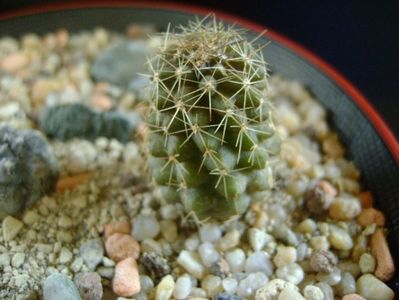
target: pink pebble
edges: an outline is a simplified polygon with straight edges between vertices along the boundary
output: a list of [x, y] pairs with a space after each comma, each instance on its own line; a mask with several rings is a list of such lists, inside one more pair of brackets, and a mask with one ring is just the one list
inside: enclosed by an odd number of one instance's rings
[[115, 233], [117, 233], [130, 234], [131, 230], [131, 224], [128, 222], [124, 222], [120, 221], [122, 222], [113, 222], [105, 225], [104, 228], [104, 238], [105, 240], [110, 236]]
[[116, 295], [124, 297], [129, 297], [134, 295], [140, 292], [141, 287], [140, 285], [138, 269], [136, 261], [131, 256], [117, 263], [115, 269], [115, 273], [112, 285], [113, 291]]
[[107, 254], [113, 261], [118, 262], [125, 259], [129, 257], [136, 259], [138, 259], [140, 252], [140, 246], [138, 242], [131, 236], [127, 234], [118, 233], [114, 233], [107, 238], [105, 242], [105, 249]]
[[14, 53], [7, 56], [1, 61], [0, 66], [4, 71], [12, 73], [22, 68], [28, 64], [28, 60], [27, 56], [22, 53], [18, 52]]

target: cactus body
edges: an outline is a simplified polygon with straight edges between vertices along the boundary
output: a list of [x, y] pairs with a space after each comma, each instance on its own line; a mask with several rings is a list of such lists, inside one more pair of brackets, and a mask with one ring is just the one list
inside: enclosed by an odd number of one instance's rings
[[152, 78], [154, 90], [152, 108], [147, 120], [151, 131], [148, 138], [150, 155], [149, 166], [157, 183], [177, 190], [188, 212], [193, 212], [201, 219], [210, 218], [225, 219], [245, 211], [249, 204], [251, 193], [269, 189], [272, 183], [272, 171], [269, 163], [271, 158], [276, 155], [277, 140], [271, 114], [271, 105], [267, 100], [268, 86], [266, 66], [260, 49], [256, 49], [237, 31], [218, 23], [206, 24], [202, 21], [190, 24], [179, 33], [166, 33], [160, 53], [151, 61]]

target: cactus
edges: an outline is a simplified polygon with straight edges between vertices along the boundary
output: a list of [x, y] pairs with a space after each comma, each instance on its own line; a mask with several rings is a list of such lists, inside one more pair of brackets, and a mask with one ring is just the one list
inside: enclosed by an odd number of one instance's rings
[[241, 33], [233, 27], [226, 27], [214, 19], [208, 24], [205, 19], [180, 28], [180, 33], [166, 33], [159, 53], [149, 61], [153, 86], [152, 104], [147, 120], [150, 131], [148, 138], [149, 148], [149, 167], [157, 184], [164, 186], [165, 195], [178, 195], [183, 202], [187, 213], [193, 212], [201, 220], [209, 218], [224, 219], [245, 212], [251, 200], [251, 194], [271, 188], [273, 181], [270, 160], [278, 154], [279, 144], [272, 118], [272, 108], [267, 98], [269, 89], [267, 69], [260, 48], [255, 48], [252, 42], [248, 42]]

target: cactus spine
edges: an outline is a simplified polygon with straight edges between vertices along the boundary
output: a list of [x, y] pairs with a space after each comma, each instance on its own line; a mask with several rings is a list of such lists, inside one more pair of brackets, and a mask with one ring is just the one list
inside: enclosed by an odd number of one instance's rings
[[267, 72], [261, 49], [257, 49], [232, 27], [226, 27], [214, 19], [208, 24], [205, 19], [180, 28], [180, 33], [166, 33], [159, 53], [150, 61], [151, 75], [154, 89], [152, 108], [147, 120], [151, 132], [148, 138], [150, 155], [149, 165], [156, 182], [170, 192], [176, 191], [183, 202], [187, 212], [194, 212], [199, 219], [213, 218], [224, 219], [244, 212], [249, 205], [252, 193], [270, 188], [272, 184], [272, 169], [269, 162], [277, 153], [279, 148], [271, 113], [271, 106], [267, 99], [268, 89]]

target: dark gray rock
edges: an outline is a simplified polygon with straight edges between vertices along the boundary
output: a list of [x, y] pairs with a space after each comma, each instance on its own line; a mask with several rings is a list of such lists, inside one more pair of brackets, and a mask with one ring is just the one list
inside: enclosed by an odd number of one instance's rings
[[129, 88], [132, 81], [133, 81], [140, 77], [139, 73], [148, 73], [145, 66], [147, 59], [147, 57], [151, 55], [149, 47], [142, 41], [123, 41], [116, 45], [104, 50], [103, 52], [98, 55], [91, 69], [91, 73], [95, 80], [100, 81], [105, 81], [124, 88]]
[[58, 164], [47, 142], [39, 132], [32, 130], [19, 130], [6, 126], [0, 127], [0, 214], [6, 214], [15, 215], [24, 208], [30, 206], [45, 195], [52, 192], [58, 179]]
[[80, 256], [83, 258], [84, 262], [88, 268], [93, 272], [96, 268], [101, 262], [104, 254], [104, 250], [102, 240], [98, 238], [95, 239], [92, 239], [88, 240], [81, 245], [80, 248]]
[[76, 275], [74, 279], [75, 284], [77, 287], [83, 300], [101, 300], [103, 295], [103, 288], [101, 282], [101, 278], [99, 274], [95, 272], [84, 272]]
[[70, 279], [65, 275], [60, 273], [56, 273], [47, 277], [44, 282], [43, 287], [43, 300], [81, 300], [78, 289]]
[[92, 110], [88, 107], [82, 104], [70, 104], [68, 105], [61, 105], [48, 108], [43, 111], [40, 117], [40, 128], [50, 137], [65, 141], [75, 138], [80, 138], [89, 140], [93, 140], [99, 137], [113, 138], [123, 143], [127, 143], [132, 136], [141, 120], [140, 116], [136, 113], [132, 112], [128, 113], [124, 113], [117, 111], [112, 111], [99, 113]]
[[140, 260], [140, 262], [147, 274], [148, 274], [153, 278], [157, 280], [159, 280], [165, 276], [171, 273], [171, 268], [168, 263], [167, 259], [166, 259], [160, 255], [154, 252], [145, 252], [141, 255]]
[[59, 105], [47, 108], [40, 114], [40, 127], [49, 137], [58, 139], [64, 141], [74, 138], [94, 139], [96, 134], [95, 133], [96, 129], [94, 125], [95, 123], [96, 113], [86, 106], [81, 104], [70, 104], [66, 105]]

